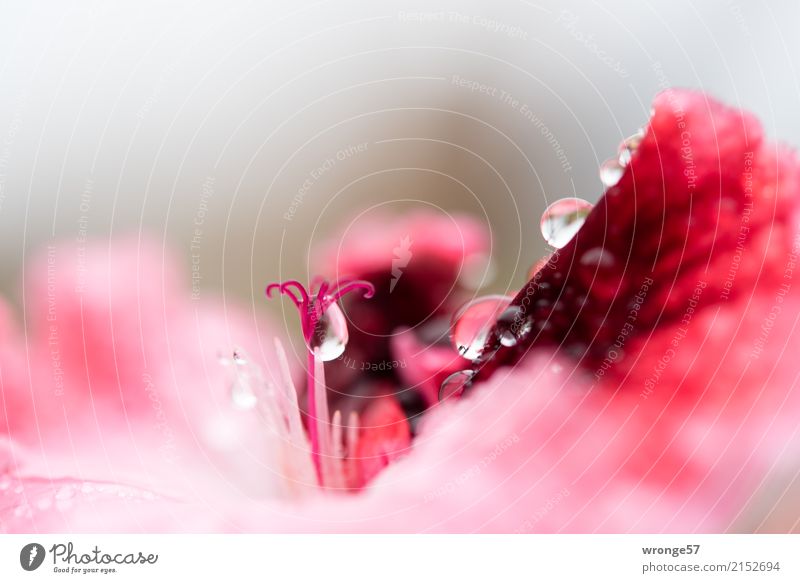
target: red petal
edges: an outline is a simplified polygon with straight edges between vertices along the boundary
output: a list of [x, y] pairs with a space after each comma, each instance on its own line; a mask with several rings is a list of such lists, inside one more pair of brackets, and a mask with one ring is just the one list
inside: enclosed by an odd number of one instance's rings
[[[499, 364], [515, 362], [534, 345], [556, 344], [594, 368], [605, 361], [620, 338], [629, 350], [634, 338], [644, 338], [658, 328], [679, 324], [688, 312], [695, 316], [713, 304], [753, 295], [759, 289], [772, 289], [782, 281], [794, 230], [792, 200], [800, 190], [800, 163], [795, 155], [763, 141], [761, 127], [751, 115], [724, 106], [699, 93], [671, 90], [658, 95], [646, 134], [619, 183], [605, 193], [576, 237], [553, 257], [520, 292], [513, 303], [532, 319], [533, 328], [529, 336], [512, 348], [501, 348], [481, 374], [485, 375]], [[619, 349], [612, 360], [615, 366], [626, 359]]]
[[361, 468], [363, 483], [369, 483], [383, 468], [408, 451], [411, 440], [410, 430], [405, 414], [395, 399], [390, 397], [384, 397], [378, 399], [367, 408], [361, 419], [362, 429], [357, 448], [356, 457]]

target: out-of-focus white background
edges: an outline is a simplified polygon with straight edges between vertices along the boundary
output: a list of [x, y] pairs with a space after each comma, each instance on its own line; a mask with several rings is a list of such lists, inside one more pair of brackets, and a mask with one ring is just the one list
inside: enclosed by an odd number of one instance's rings
[[491, 226], [502, 288], [521, 284], [528, 267], [545, 251], [537, 223], [547, 202], [569, 194], [595, 200], [601, 191], [596, 167], [648, 118], [650, 98], [664, 86], [693, 86], [758, 114], [771, 136], [800, 145], [800, 78], [798, 74], [800, 6], [796, 1], [478, 2], [474, 1], [376, 2], [137, 2], [5, 2], [0, 20], [0, 278], [4, 292], [15, 294], [21, 263], [50, 239], [76, 239], [84, 232], [100, 241], [127, 231], [150, 233], [176, 250], [188, 268], [194, 254], [204, 290], [260, 304], [265, 282], [290, 275], [306, 277], [308, 247], [360, 213], [380, 208], [393, 213], [417, 207], [475, 213]]

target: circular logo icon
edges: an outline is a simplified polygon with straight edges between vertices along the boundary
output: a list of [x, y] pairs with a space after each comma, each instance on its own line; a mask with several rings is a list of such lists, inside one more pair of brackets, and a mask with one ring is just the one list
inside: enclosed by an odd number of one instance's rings
[[23, 547], [20, 553], [20, 563], [23, 569], [27, 571], [33, 571], [40, 567], [44, 560], [46, 553], [44, 548], [41, 544], [35, 543], [29, 543]]

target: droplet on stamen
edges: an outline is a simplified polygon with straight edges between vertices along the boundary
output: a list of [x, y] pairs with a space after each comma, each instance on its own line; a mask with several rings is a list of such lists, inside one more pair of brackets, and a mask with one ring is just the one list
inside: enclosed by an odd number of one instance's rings
[[560, 199], [548, 206], [541, 217], [540, 226], [542, 234], [547, 243], [558, 249], [563, 248], [575, 235], [580, 229], [593, 208], [592, 204], [583, 199], [572, 197]]
[[336, 303], [331, 303], [318, 321], [308, 343], [309, 349], [312, 353], [319, 348], [319, 358], [325, 362], [334, 360], [343, 354], [349, 339], [349, 334], [346, 319], [342, 311]]
[[454, 315], [451, 326], [451, 340], [457, 352], [464, 358], [474, 361], [480, 357], [491, 331], [498, 319], [510, 304], [512, 297], [498, 295], [490, 295], [477, 298], [462, 306]]
[[439, 400], [443, 401], [452, 397], [459, 398], [464, 392], [471, 384], [476, 373], [472, 370], [463, 370], [454, 373], [447, 377], [442, 383], [439, 393]]

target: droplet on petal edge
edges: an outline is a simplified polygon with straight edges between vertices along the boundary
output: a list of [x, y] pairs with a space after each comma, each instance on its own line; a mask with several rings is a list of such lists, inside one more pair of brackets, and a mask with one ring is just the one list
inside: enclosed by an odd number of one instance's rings
[[592, 204], [583, 199], [572, 197], [560, 199], [549, 205], [542, 215], [540, 222], [541, 232], [546, 242], [556, 248], [563, 248], [575, 235], [580, 229], [593, 208]]
[[318, 321], [308, 344], [309, 349], [312, 353], [318, 349], [319, 358], [324, 362], [334, 360], [344, 353], [349, 338], [349, 334], [346, 319], [340, 307], [335, 302], [330, 304]]
[[533, 326], [532, 319], [526, 315], [520, 306], [508, 306], [496, 320], [495, 332], [500, 342], [503, 346], [510, 347], [514, 346], [529, 334]]
[[477, 298], [462, 306], [454, 315], [451, 326], [451, 340], [457, 352], [464, 358], [474, 361], [480, 357], [492, 329], [497, 321], [512, 301], [512, 297], [499, 295], [490, 295]]
[[471, 384], [476, 372], [473, 370], [463, 370], [454, 373], [447, 377], [442, 383], [439, 393], [439, 400], [444, 401], [450, 398], [459, 398]]
[[603, 268], [608, 268], [613, 266], [615, 262], [614, 257], [610, 252], [600, 247], [595, 247], [586, 251], [580, 258], [580, 264], [588, 266], [595, 266]]
[[639, 129], [636, 133], [623, 140], [618, 149], [618, 162], [621, 167], [626, 167], [630, 162], [634, 154], [643, 140], [645, 133], [644, 129]]
[[610, 188], [616, 185], [624, 174], [624, 167], [620, 165], [618, 159], [609, 159], [602, 163], [599, 170], [600, 174], [600, 179], [602, 183], [606, 188]]

